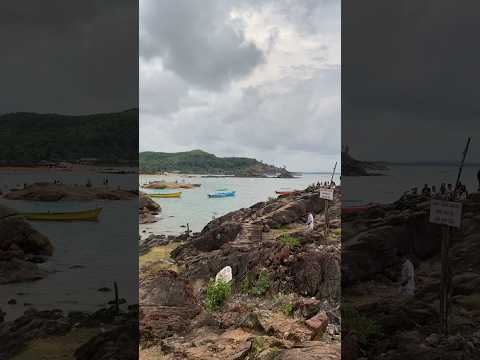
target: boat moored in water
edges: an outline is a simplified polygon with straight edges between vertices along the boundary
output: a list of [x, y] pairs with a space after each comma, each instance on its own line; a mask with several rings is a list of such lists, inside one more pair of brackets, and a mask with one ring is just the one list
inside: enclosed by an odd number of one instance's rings
[[236, 191], [221, 190], [223, 191], [216, 191], [212, 193], [209, 193], [208, 196], [210, 198], [216, 198], [231, 197], [235, 196]]
[[182, 193], [183, 192], [177, 192], [173, 193], [154, 193], [146, 194], [150, 197], [155, 198], [180, 198]]
[[28, 220], [49, 221], [97, 221], [100, 214], [103, 208], [95, 208], [97, 209], [84, 210], [80, 211], [68, 212], [31, 212], [19, 213]]

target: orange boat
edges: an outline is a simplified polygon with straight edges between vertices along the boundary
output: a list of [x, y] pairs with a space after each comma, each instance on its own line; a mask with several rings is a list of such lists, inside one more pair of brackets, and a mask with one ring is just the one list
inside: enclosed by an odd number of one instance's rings
[[278, 195], [284, 195], [284, 196], [296, 193], [297, 192], [299, 191], [297, 190], [294, 190], [290, 191], [276, 191], [274, 192]]

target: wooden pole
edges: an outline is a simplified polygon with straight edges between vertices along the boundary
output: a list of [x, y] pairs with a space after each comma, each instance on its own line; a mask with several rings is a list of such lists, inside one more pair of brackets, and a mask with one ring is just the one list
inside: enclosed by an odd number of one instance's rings
[[334, 167], [331, 177], [330, 186], [331, 184], [332, 183], [336, 168], [337, 164], [337, 163], [336, 161]]
[[[448, 335], [448, 322], [450, 306], [451, 278], [451, 273], [449, 259], [449, 253], [451, 237], [453, 229], [447, 226], [442, 226], [441, 262], [441, 283], [440, 306], [440, 311], [441, 331], [444, 335]], [[450, 201], [456, 201], [457, 193], [464, 164], [468, 151], [471, 140], [469, 136], [464, 150], [462, 154], [462, 158], [460, 164], [454, 189], [451, 195]]]
[[114, 282], [114, 286], [115, 300], [115, 310], [117, 315], [118, 315], [120, 311], [119, 307], [119, 303], [118, 288], [117, 282]]
[[328, 237], [329, 223], [329, 216], [328, 212], [329, 204], [329, 200], [325, 199], [325, 210], [324, 208], [325, 216], [325, 231], [324, 229], [325, 234], [324, 235], [326, 241]]
[[448, 231], [446, 226], [442, 226], [441, 229], [442, 238], [441, 249], [441, 285], [440, 308], [441, 334], [448, 335], [448, 282], [447, 278], [448, 270], [447, 272], [448, 264]]

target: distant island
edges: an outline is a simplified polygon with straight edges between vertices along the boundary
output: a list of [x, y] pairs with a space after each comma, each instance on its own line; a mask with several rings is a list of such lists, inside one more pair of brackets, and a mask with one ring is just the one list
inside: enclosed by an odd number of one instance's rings
[[349, 154], [349, 150], [348, 146], [343, 149], [341, 154], [342, 160], [342, 176], [371, 176], [382, 175], [376, 172], [369, 172], [372, 171], [381, 171], [388, 170], [387, 163], [379, 162], [375, 162], [361, 161], [354, 158]]
[[136, 163], [138, 158], [138, 109], [132, 109], [121, 112], [79, 115], [45, 114], [22, 112], [4, 114], [0, 116], [0, 165], [35, 165], [41, 162], [57, 163], [62, 162], [119, 163], [125, 162]]
[[219, 157], [201, 150], [194, 150], [186, 152], [170, 153], [146, 151], [139, 154], [139, 167], [141, 173], [178, 172], [192, 174], [227, 175], [241, 177], [264, 177], [271, 176], [287, 178], [293, 177], [293, 174], [286, 169], [263, 163], [255, 159], [242, 157]]

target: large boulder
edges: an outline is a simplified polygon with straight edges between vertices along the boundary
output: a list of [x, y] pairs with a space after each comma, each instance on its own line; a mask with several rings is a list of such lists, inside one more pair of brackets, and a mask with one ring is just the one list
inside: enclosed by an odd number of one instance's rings
[[210, 230], [203, 232], [197, 237], [193, 239], [192, 244], [195, 248], [201, 251], [210, 251], [218, 249], [224, 244], [228, 242], [234, 241], [237, 236], [240, 232], [242, 228], [242, 225], [236, 222], [227, 221], [219, 226]]
[[163, 338], [170, 335], [174, 332], [177, 333], [185, 331], [194, 317], [200, 313], [201, 308], [198, 304], [193, 292], [192, 288], [187, 281], [180, 277], [176, 272], [169, 270], [161, 270], [155, 273], [150, 273], [146, 275], [141, 279], [140, 284], [139, 298], [140, 302], [140, 332], [145, 342], [148, 338]]
[[27, 222], [13, 210], [0, 205], [0, 284], [36, 280], [45, 277], [46, 273], [38, 268], [36, 262], [44, 256], [50, 256], [53, 252], [53, 246], [47, 237], [37, 231]]
[[9, 251], [13, 246], [21, 249], [24, 253], [40, 255], [52, 255], [53, 251], [53, 246], [47, 237], [32, 228], [30, 224], [21, 217], [15, 214], [13, 210], [0, 206], [0, 251]]

